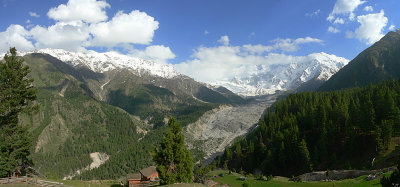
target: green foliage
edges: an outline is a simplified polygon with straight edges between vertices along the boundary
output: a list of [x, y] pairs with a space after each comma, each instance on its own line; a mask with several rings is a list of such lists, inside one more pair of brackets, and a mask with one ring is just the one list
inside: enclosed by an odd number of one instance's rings
[[204, 166], [201, 160], [200, 159], [200, 163], [197, 167], [196, 165], [196, 169], [195, 169], [193, 174], [194, 180], [193, 182], [198, 183], [205, 183], [207, 179], [207, 175], [206, 174], [211, 171], [210, 165], [209, 165], [205, 167]]
[[266, 114], [255, 129], [245, 137], [235, 142], [230, 148], [226, 149], [223, 155], [218, 160], [218, 165], [239, 171], [244, 170], [247, 174], [259, 169], [266, 175], [270, 174], [288, 176], [300, 174], [314, 170], [341, 169], [350, 166], [357, 169], [370, 168], [370, 160], [378, 155], [389, 147], [392, 135], [399, 133], [400, 125], [399, 119], [400, 93], [400, 80], [394, 82], [390, 79], [375, 86], [371, 85], [367, 87], [328, 92], [300, 93], [290, 95], [285, 99], [280, 100], [267, 110]]
[[16, 57], [16, 48], [10, 48], [9, 53], [4, 56], [4, 62], [0, 62], [0, 152], [0, 177], [6, 177], [17, 171], [24, 172], [28, 168], [33, 165], [30, 155], [30, 150], [32, 138], [26, 127], [19, 125], [19, 115], [23, 112], [32, 112], [36, 107], [30, 103], [36, 99], [36, 93], [37, 91], [32, 85], [33, 80], [26, 77], [29, 75], [29, 67], [23, 64], [23, 59]]
[[161, 143], [160, 142], [160, 147], [155, 150], [153, 157], [153, 159], [156, 164], [157, 170], [159, 174], [160, 182], [162, 184], [171, 184], [179, 182], [191, 182], [193, 175], [193, 165], [192, 156], [186, 148], [184, 144], [184, 137], [181, 125], [173, 118], [171, 118], [168, 124], [168, 128]]
[[383, 176], [380, 181], [380, 182], [383, 187], [398, 186], [400, 185], [400, 158], [399, 158], [397, 166], [397, 169], [389, 176]]

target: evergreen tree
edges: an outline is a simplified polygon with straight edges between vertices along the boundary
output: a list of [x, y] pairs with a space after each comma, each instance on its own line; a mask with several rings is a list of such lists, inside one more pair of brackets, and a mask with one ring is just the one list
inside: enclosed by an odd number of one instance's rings
[[192, 182], [193, 172], [193, 166], [194, 166], [190, 152], [187, 149], [184, 144], [184, 137], [181, 126], [174, 118], [170, 118], [168, 125], [168, 128], [162, 141], [159, 148], [155, 150], [154, 154], [153, 159], [156, 164], [157, 170], [159, 174], [161, 184], [171, 184], [179, 182]]
[[302, 172], [304, 173], [312, 170], [312, 168], [311, 164], [309, 151], [308, 151], [306, 142], [303, 138], [301, 142], [300, 142], [298, 147], [300, 156], [299, 159], [301, 165], [301, 169], [299, 168], [301, 171]]
[[33, 80], [28, 78], [29, 71], [29, 67], [23, 64], [23, 59], [17, 57], [16, 50], [15, 48], [11, 48], [8, 54], [4, 55], [4, 62], [0, 62], [0, 151], [1, 149], [0, 158], [0, 177], [4, 177], [10, 175], [18, 170], [22, 173], [27, 168], [33, 164], [29, 157], [32, 138], [26, 127], [23, 127], [18, 124], [18, 115], [22, 112], [31, 112], [36, 108], [31, 102], [36, 99], [36, 94], [37, 90], [32, 85]]

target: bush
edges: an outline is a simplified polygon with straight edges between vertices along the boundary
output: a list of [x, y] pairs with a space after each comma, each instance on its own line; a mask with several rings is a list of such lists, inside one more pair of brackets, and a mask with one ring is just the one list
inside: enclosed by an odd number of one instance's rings
[[273, 177], [272, 175], [268, 175], [267, 180], [270, 181], [274, 178]]
[[247, 183], [244, 183], [243, 182], [242, 187], [249, 187], [251, 186]]
[[382, 186], [383, 187], [391, 187], [392, 185], [391, 184], [390, 177], [383, 176], [380, 181], [380, 182]]
[[264, 179], [263, 175], [259, 174], [255, 176], [255, 179], [258, 180], [263, 180]]
[[294, 177], [293, 175], [290, 180], [290, 181], [297, 182], [302, 182], [302, 179], [298, 176]]

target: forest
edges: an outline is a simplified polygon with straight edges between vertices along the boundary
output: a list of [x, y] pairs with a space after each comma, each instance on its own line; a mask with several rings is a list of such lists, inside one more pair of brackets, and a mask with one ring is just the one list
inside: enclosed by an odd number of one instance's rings
[[268, 110], [263, 118], [252, 132], [236, 141], [231, 147], [226, 149], [223, 155], [217, 158], [217, 164], [221, 167], [228, 168], [237, 172], [242, 171], [247, 173], [272, 175], [291, 176], [315, 170], [338, 169], [371, 169], [371, 161], [389, 147], [392, 137], [397, 136], [399, 132], [400, 80], [394, 81], [391, 78], [376, 85], [370, 85], [365, 87], [326, 92], [307, 92], [292, 94], [278, 101]]

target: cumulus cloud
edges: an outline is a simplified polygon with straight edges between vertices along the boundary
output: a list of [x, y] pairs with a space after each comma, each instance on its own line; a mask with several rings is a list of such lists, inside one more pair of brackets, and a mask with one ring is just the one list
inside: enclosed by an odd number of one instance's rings
[[29, 12], [29, 14], [32, 18], [33, 17], [39, 18], [41, 16], [36, 13], [34, 12]]
[[332, 11], [327, 18], [327, 20], [332, 21], [334, 21], [336, 15], [349, 15], [349, 19], [352, 20], [353, 17], [354, 19], [354, 10], [359, 6], [365, 3], [367, 1], [355, 0], [337, 0]]
[[373, 11], [373, 7], [371, 6], [365, 6], [364, 9], [364, 11], [371, 12]]
[[339, 33], [340, 31], [340, 30], [331, 26], [328, 28], [328, 30], [329, 32], [334, 33]]
[[385, 17], [384, 12], [382, 9], [379, 13], [363, 15], [357, 17], [357, 21], [361, 24], [360, 25], [354, 32], [354, 37], [367, 44], [372, 44], [379, 40], [384, 36], [383, 31], [384, 27], [387, 25], [388, 21], [387, 17]]
[[56, 23], [56, 24], [49, 27], [36, 26], [32, 28], [30, 32], [35, 40], [37, 40], [35, 44], [36, 48], [60, 48], [72, 51], [77, 51], [82, 50], [84, 46], [86, 46], [90, 36], [89, 31], [87, 24], [80, 22], [71, 22], [67, 23], [61, 22]]
[[309, 58], [306, 56], [295, 56], [283, 54], [270, 53], [263, 55], [248, 53], [244, 47], [240, 46], [219, 46], [215, 47], [199, 47], [193, 54], [192, 59], [173, 66], [179, 71], [191, 77], [198, 81], [209, 83], [217, 83], [221, 81], [229, 81], [237, 77], [246, 77], [254, 74], [258, 72], [258, 67], [262, 66], [267, 68], [271, 65], [275, 65], [293, 63], [298, 63]]
[[229, 38], [227, 35], [223, 35], [225, 36], [221, 36], [221, 37], [218, 41], [218, 43], [225, 45], [229, 45], [229, 41], [230, 43]]
[[19, 25], [10, 25], [4, 32], [0, 32], [0, 53], [3, 53], [9, 50], [10, 47], [16, 47], [18, 50], [27, 51], [34, 49], [34, 47], [32, 43], [26, 38], [30, 38], [30, 34], [23, 26]]
[[62, 4], [57, 7], [51, 8], [47, 14], [49, 18], [59, 21], [67, 21], [65, 22], [74, 21], [82, 21], [90, 23], [95, 23], [107, 20], [107, 15], [104, 9], [111, 6], [105, 1], [89, 0], [69, 0], [67, 4]]
[[154, 31], [158, 29], [159, 22], [154, 20], [154, 18], [148, 15], [144, 12], [136, 10], [127, 14], [120, 11], [108, 22], [103, 22], [91, 25], [90, 30], [94, 37], [90, 44], [93, 46], [103, 46], [112, 47], [119, 44], [127, 43], [144, 44], [148, 44], [151, 42], [154, 35]]
[[285, 39], [280, 39], [280, 38], [273, 40], [273, 43], [275, 43], [273, 46], [274, 49], [277, 49], [288, 52], [291, 52], [299, 50], [299, 45], [309, 43], [323, 43], [323, 41], [316, 38], [306, 37], [304, 38], [298, 38], [294, 40], [289, 38]]
[[170, 48], [162, 45], [151, 45], [153, 46], [149, 46], [144, 50], [132, 50], [130, 55], [145, 59], [150, 60], [156, 61], [158, 62], [165, 63], [170, 59], [171, 59], [175, 58], [175, 54], [172, 52]]
[[340, 18], [336, 18], [334, 22], [334, 24], [344, 24], [345, 23], [344, 19]]
[[192, 55], [191, 54], [192, 59], [175, 65], [175, 68], [182, 73], [190, 76], [199, 81], [210, 83], [214, 83], [220, 81], [226, 81], [230, 80], [236, 76], [245, 76], [245, 74], [250, 74], [257, 71], [257, 65], [268, 65], [290, 63], [296, 62], [300, 59], [305, 58], [282, 54], [272, 53], [275, 51], [290, 51], [298, 49], [300, 44], [313, 43], [321, 43], [322, 40], [309, 37], [293, 39], [277, 39], [272, 41], [273, 45], [249, 45], [236, 46], [224, 45], [213, 47], [204, 47], [202, 46], [196, 49]]
[[248, 45], [242, 45], [242, 50], [243, 50], [250, 53], [251, 54], [258, 54], [258, 55], [262, 54], [266, 52], [272, 51], [275, 48], [272, 46], [267, 46], [259, 44], [255, 45], [246, 44]]
[[309, 13], [304, 14], [308, 17], [312, 17], [317, 16], [320, 14], [321, 10], [319, 9], [316, 10], [316, 11]]
[[395, 30], [395, 25], [390, 25], [389, 28], [390, 32], [391, 31]]

